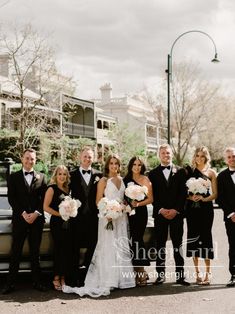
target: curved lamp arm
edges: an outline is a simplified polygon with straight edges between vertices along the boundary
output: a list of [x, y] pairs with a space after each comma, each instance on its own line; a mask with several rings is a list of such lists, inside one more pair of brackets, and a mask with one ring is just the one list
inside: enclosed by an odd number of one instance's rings
[[170, 144], [170, 84], [172, 72], [172, 52], [175, 45], [178, 40], [183, 36], [189, 33], [200, 33], [208, 37], [211, 41], [214, 47], [215, 55], [213, 59], [211, 61], [215, 63], [219, 61], [217, 57], [217, 51], [215, 43], [211, 36], [205, 32], [198, 30], [192, 30], [185, 32], [178, 36], [173, 43], [171, 47], [170, 54], [168, 54], [168, 58], [167, 69], [165, 72], [167, 73], [167, 108], [168, 124], [167, 128], [168, 130], [167, 134], [168, 144]]

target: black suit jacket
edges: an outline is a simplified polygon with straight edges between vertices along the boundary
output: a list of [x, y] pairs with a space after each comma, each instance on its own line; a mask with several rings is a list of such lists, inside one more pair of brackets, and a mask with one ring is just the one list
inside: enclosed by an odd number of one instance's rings
[[70, 184], [71, 194], [72, 198], [79, 199], [81, 202], [81, 206], [78, 210], [78, 214], [76, 218], [76, 219], [80, 220], [79, 219], [84, 213], [84, 207], [87, 202], [88, 202], [89, 211], [88, 215], [97, 219], [98, 219], [97, 215], [98, 213], [96, 204], [96, 200], [97, 184], [102, 175], [102, 174], [95, 169], [91, 169], [91, 178], [89, 184], [89, 193], [87, 198], [82, 184], [82, 180], [84, 180], [78, 168], [74, 171], [70, 173], [71, 176], [71, 180]]
[[170, 209], [176, 209], [179, 213], [183, 213], [186, 198], [187, 194], [186, 183], [186, 174], [185, 170], [177, 166], [173, 165], [168, 181], [166, 180], [160, 165], [149, 172], [149, 178], [152, 184], [153, 194], [153, 217], [157, 219], [159, 211], [161, 208]]
[[43, 215], [37, 218], [44, 220], [43, 207], [43, 201], [45, 193], [47, 187], [45, 177], [42, 173], [37, 173], [34, 171], [33, 179], [31, 185], [29, 186], [26, 181], [22, 170], [16, 172], [11, 174], [8, 181], [8, 201], [11, 206], [13, 211], [13, 215], [12, 217], [13, 221], [19, 220], [23, 212], [31, 213], [37, 210], [39, 212]]
[[224, 221], [228, 220], [227, 216], [233, 212], [235, 212], [235, 185], [232, 179], [228, 168], [219, 173], [219, 174], [217, 178], [218, 186], [218, 195], [217, 202], [224, 212]]

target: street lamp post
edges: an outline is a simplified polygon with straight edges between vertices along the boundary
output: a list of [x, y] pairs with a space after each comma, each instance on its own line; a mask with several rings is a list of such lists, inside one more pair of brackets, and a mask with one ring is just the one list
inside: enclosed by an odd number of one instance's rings
[[217, 57], [217, 51], [215, 43], [211, 36], [205, 32], [198, 30], [192, 30], [183, 33], [179, 36], [176, 39], [173, 43], [170, 52], [170, 54], [168, 54], [167, 61], [167, 68], [165, 72], [167, 73], [167, 136], [168, 144], [170, 144], [170, 134], [171, 130], [170, 123], [170, 103], [171, 105], [170, 96], [170, 85], [172, 77], [172, 52], [175, 45], [178, 40], [183, 36], [189, 33], [200, 33], [208, 37], [211, 41], [213, 43], [214, 49], [215, 54], [213, 59], [210, 61], [214, 63], [219, 62], [218, 58]]

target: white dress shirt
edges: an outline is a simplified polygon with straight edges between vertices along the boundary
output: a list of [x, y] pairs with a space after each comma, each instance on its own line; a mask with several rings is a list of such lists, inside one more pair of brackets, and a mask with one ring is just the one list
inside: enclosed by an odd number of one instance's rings
[[[164, 168], [166, 169], [162, 170], [165, 177], [167, 181], [168, 181], [172, 167], [172, 165], [170, 164], [168, 165], [166, 165], [171, 167], [170, 169]], [[165, 167], [165, 165], [160, 165], [164, 167]]]
[[[29, 186], [31, 185], [33, 178], [33, 174], [34, 173], [30, 174], [25, 175], [25, 172], [29, 172], [30, 171], [26, 171], [23, 167], [23, 174], [25, 179]], [[32, 169], [31, 169], [30, 172], [34, 170]]]
[[83, 174], [82, 171], [83, 170], [88, 171], [86, 170], [90, 170], [91, 172], [91, 167], [87, 169], [85, 169], [80, 166], [79, 169], [79, 170], [87, 185], [89, 184], [91, 177], [91, 173], [87, 173]]

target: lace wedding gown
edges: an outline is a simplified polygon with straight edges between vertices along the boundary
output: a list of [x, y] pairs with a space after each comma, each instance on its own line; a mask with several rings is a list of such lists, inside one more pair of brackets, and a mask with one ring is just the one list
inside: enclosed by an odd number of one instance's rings
[[[84, 287], [79, 288], [75, 287], [63, 286], [63, 292], [68, 293], [75, 293], [81, 296], [88, 295], [92, 297], [106, 296], [110, 294], [110, 291], [116, 288], [122, 289], [135, 287], [135, 281], [133, 267], [131, 262], [132, 258], [130, 251], [127, 228], [128, 228], [128, 220], [126, 214], [123, 214], [122, 216], [113, 221], [113, 230], [106, 230], [105, 227], [108, 222], [106, 218], [99, 218], [98, 237], [98, 242], [90, 265], [87, 274]], [[117, 188], [110, 177], [110, 179], [108, 179], [104, 194], [109, 200], [123, 200], [124, 196], [125, 186], [122, 180], [120, 189]]]

